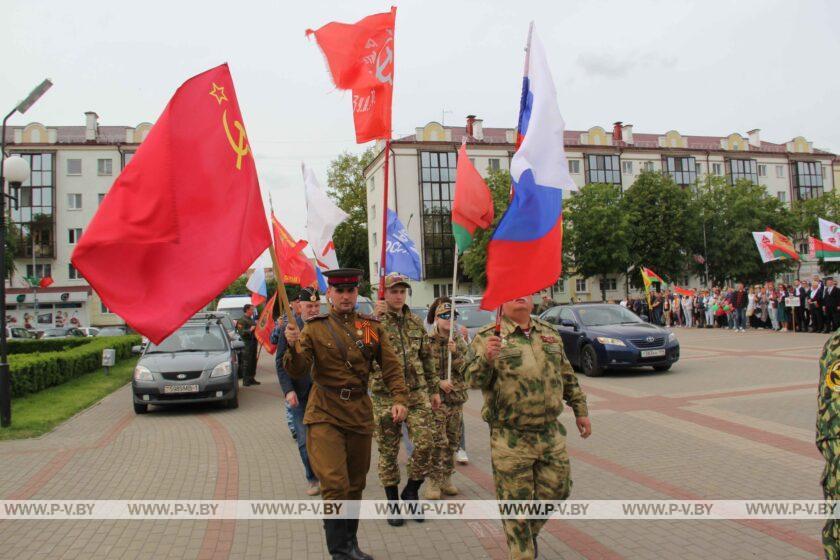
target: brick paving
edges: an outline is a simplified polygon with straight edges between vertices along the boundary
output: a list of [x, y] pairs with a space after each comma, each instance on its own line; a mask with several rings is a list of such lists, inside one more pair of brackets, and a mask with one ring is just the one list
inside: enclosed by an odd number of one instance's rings
[[[586, 441], [569, 435], [574, 499], [819, 499], [822, 462], [813, 445], [818, 357], [825, 335], [676, 329], [684, 358], [669, 372], [628, 371], [580, 381], [590, 397], [594, 435]], [[243, 388], [237, 411], [202, 405], [159, 410], [143, 416], [134, 416], [127, 386], [39, 439], [0, 442], [0, 497], [7, 499], [307, 499], [298, 452], [287, 430], [280, 392], [270, 358], [260, 363], [260, 387]], [[209, 559], [328, 558], [319, 521], [116, 521], [0, 521], [0, 558], [102, 559], [163, 558]], [[633, 559], [658, 558], [784, 559], [820, 557], [819, 521], [551, 521], [540, 537], [541, 558]], [[360, 533], [363, 548], [378, 558], [432, 559], [506, 558], [505, 538], [497, 521], [436, 521], [391, 528], [383, 521], [362, 521]], [[470, 464], [458, 467], [455, 481], [466, 499], [493, 498], [487, 426], [480, 420], [481, 393], [472, 392], [465, 413]], [[385, 497], [376, 477], [374, 456], [365, 497]], [[568, 410], [562, 418], [568, 428], [574, 428]]]

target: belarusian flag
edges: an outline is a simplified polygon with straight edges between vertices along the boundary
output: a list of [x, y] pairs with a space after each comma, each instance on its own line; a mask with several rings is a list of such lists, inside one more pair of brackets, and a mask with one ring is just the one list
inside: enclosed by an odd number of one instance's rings
[[646, 288], [648, 290], [652, 282], [659, 282], [661, 288], [666, 288], [667, 284], [664, 280], [650, 269], [642, 266], [641, 270], [642, 278]]
[[840, 247], [828, 243], [813, 237], [809, 237], [809, 256], [812, 258], [820, 258], [826, 260], [840, 260]]
[[455, 191], [452, 209], [452, 228], [459, 254], [463, 253], [472, 245], [476, 229], [487, 229], [491, 224], [494, 218], [494, 210], [492, 197], [488, 186], [468, 158], [466, 150], [466, 142], [463, 142], [458, 154]]
[[54, 283], [53, 279], [49, 276], [47, 276], [42, 278], [38, 284], [40, 288], [46, 288], [53, 284]]
[[800, 260], [798, 253], [797, 253], [792, 240], [786, 236], [768, 227], [766, 231], [772, 235], [772, 239], [769, 246], [773, 256], [782, 259]]

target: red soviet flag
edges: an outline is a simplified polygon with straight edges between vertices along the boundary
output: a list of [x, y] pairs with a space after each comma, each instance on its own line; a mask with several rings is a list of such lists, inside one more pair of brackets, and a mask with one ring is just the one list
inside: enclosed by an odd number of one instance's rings
[[396, 8], [392, 7], [390, 12], [371, 15], [354, 24], [331, 22], [316, 30], [307, 30], [307, 35], [314, 34], [317, 42], [325, 56], [336, 87], [340, 89], [351, 89], [353, 94], [353, 109], [357, 143], [363, 143], [373, 139], [391, 137], [391, 106], [393, 87], [394, 53], [394, 33]]
[[190, 78], [176, 92], [132, 159], [116, 180], [72, 254], [72, 264], [83, 274], [108, 308], [122, 317], [130, 326], [158, 344], [244, 272], [270, 244], [271, 239], [264, 212], [256, 170], [227, 64]]
[[283, 284], [297, 285], [305, 287], [318, 285], [313, 263], [308, 260], [302, 252], [308, 243], [302, 240], [296, 242], [286, 229], [277, 220], [272, 211], [271, 219], [273, 231], [275, 252], [283, 275]]

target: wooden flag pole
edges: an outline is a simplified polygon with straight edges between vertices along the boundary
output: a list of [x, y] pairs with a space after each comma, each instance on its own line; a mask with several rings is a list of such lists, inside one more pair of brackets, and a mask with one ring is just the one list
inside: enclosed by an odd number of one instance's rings
[[384, 279], [386, 272], [386, 263], [387, 255], [386, 251], [388, 210], [389, 178], [390, 174], [390, 137], [385, 141], [384, 156], [384, 187], [382, 213], [381, 248], [379, 267], [379, 279], [378, 298], [384, 301]]
[[[457, 292], [457, 276], [459, 252], [456, 244], [454, 255], [453, 278], [453, 285], [451, 301], [450, 327], [449, 332], [448, 342], [452, 343], [456, 325], [456, 310], [455, 295]], [[448, 358], [447, 365], [447, 373], [446, 380], [451, 380], [452, 360], [452, 352], [448, 345], [447, 347]]]
[[[288, 320], [290, 324], [294, 321], [294, 315], [292, 310], [290, 304], [283, 279], [283, 273], [276, 255], [273, 241], [269, 248], [270, 255], [272, 260], [273, 269], [277, 285], [276, 293], [279, 293], [282, 304]], [[273, 203], [269, 194], [272, 222], [272, 239], [273, 237], [274, 227], [273, 222], [274, 218]], [[299, 353], [301, 349], [299, 341], [295, 341], [295, 350]]]

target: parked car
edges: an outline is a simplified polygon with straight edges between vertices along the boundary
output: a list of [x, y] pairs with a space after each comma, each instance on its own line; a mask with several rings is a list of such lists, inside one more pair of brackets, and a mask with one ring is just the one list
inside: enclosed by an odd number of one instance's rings
[[235, 352], [245, 346], [241, 341], [231, 341], [221, 324], [217, 322], [196, 321], [188, 322], [159, 344], [149, 343], [144, 347], [134, 346], [131, 351], [141, 354], [132, 378], [132, 391], [135, 414], [147, 413], [149, 405], [161, 406], [185, 403], [204, 402], [223, 402], [227, 408], [238, 408], [238, 363]]
[[461, 295], [459, 296], [452, 296], [451, 299], [456, 305], [461, 304], [480, 304], [484, 296], [476, 295]]
[[42, 338], [46, 339], [53, 338], [87, 337], [87, 334], [79, 328], [73, 327], [63, 327], [59, 328], [49, 328], [45, 329]]
[[667, 371], [680, 358], [680, 348], [675, 334], [663, 328], [643, 321], [631, 311], [617, 304], [576, 304], [553, 307], [545, 311], [540, 317], [555, 326], [562, 338], [566, 354], [573, 366], [577, 367], [587, 376], [601, 376], [605, 370], [647, 366], [653, 367], [657, 371]]
[[113, 326], [109, 327], [104, 327], [100, 328], [98, 333], [95, 335], [99, 337], [110, 336], [123, 336], [127, 334], [127, 328], [120, 326]]
[[460, 305], [456, 304], [456, 312], [458, 313], [457, 324], [466, 327], [471, 341], [480, 328], [490, 323], [496, 322], [496, 312], [484, 310], [480, 309], [478, 304], [464, 304]]
[[6, 327], [6, 333], [7, 339], [11, 340], [14, 339], [18, 340], [33, 339], [33, 340], [38, 338], [37, 334], [34, 332], [26, 329], [22, 327]]
[[100, 329], [95, 327], [79, 327], [79, 331], [80, 330], [85, 333], [85, 336], [89, 337], [93, 337], [97, 335]]

